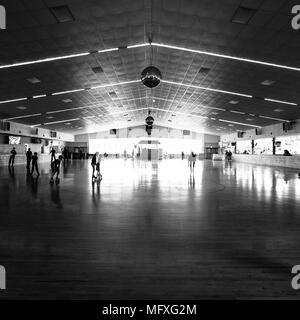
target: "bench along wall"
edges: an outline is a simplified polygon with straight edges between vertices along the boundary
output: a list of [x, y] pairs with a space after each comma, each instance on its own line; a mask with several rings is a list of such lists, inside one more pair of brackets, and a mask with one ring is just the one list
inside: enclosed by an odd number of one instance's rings
[[267, 155], [251, 155], [235, 154], [232, 156], [232, 160], [237, 162], [250, 163], [252, 164], [263, 165], [281, 167], [293, 168], [298, 169], [300, 170], [300, 155], [292, 156]]

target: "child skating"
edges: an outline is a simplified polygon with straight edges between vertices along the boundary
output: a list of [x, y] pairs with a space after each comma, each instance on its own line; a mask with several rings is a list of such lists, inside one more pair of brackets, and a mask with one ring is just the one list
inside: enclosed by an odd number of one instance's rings
[[58, 184], [60, 183], [59, 175], [60, 173], [60, 166], [63, 159], [62, 155], [61, 157], [60, 155], [59, 158], [52, 161], [51, 164], [51, 174], [50, 183], [53, 184], [54, 182], [54, 178], [56, 174], [56, 176], [55, 183]]
[[96, 176], [93, 175], [93, 180], [97, 182], [97, 183], [101, 183], [100, 182], [102, 179], [102, 174], [100, 172], [101, 155], [102, 154], [98, 154], [98, 156], [96, 160]]

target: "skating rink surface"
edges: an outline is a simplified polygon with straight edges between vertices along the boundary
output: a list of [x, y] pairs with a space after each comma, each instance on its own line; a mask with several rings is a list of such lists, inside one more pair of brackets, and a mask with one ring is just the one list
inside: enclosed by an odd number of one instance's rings
[[300, 264], [300, 181], [295, 170], [251, 165], [247, 164], [197, 161], [195, 171], [191, 173], [186, 160], [165, 160], [158, 162], [148, 162], [118, 159], [110, 159], [100, 163], [103, 179], [99, 185], [93, 184], [90, 162], [86, 160], [69, 162], [62, 171], [60, 185], [49, 185], [49, 164], [40, 165], [42, 174], [38, 179], [27, 177], [25, 166], [16, 166], [13, 173], [5, 167], [0, 168], [0, 186], [1, 190], [0, 207], [0, 265], [5, 266], [7, 275], [7, 291], [0, 291], [0, 299], [197, 299], [226, 298], [230, 299], [257, 298], [300, 298], [300, 293], [291, 288], [292, 266]]

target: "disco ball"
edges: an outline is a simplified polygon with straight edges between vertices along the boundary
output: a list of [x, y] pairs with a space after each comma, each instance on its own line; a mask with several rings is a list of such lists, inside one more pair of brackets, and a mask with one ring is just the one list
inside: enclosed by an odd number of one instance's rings
[[152, 116], [148, 116], [145, 120], [147, 125], [150, 126], [152, 126], [154, 122], [154, 118]]
[[159, 69], [155, 67], [151, 66], [149, 66], [142, 71], [141, 78], [142, 82], [145, 86], [149, 88], [153, 88], [157, 87], [160, 83], [162, 76], [162, 75]]

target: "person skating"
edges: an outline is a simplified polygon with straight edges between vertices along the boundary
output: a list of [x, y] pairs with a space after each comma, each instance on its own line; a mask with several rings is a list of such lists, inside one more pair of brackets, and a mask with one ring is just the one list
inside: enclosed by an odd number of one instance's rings
[[26, 153], [27, 165], [26, 167], [28, 171], [30, 170], [30, 166], [32, 158], [33, 153], [32, 152], [30, 148], [29, 148], [27, 152]]
[[56, 152], [54, 148], [52, 148], [50, 152], [51, 158], [51, 164], [55, 159], [56, 161]]
[[63, 159], [63, 156], [59, 156], [59, 158], [51, 162], [51, 175], [50, 182], [51, 184], [54, 183], [54, 178], [56, 174], [56, 178], [55, 180], [56, 184], [59, 184], [60, 182], [59, 176], [60, 174], [60, 169], [61, 163]]
[[36, 171], [38, 176], [40, 175], [38, 167], [38, 155], [36, 151], [32, 157], [32, 166], [31, 175], [33, 175], [34, 171], [35, 169]]
[[97, 158], [96, 167], [96, 181], [99, 183], [102, 179], [102, 174], [100, 172], [100, 168], [101, 160], [102, 158], [100, 153]]
[[99, 152], [96, 152], [93, 156], [91, 161], [91, 165], [93, 170], [92, 175], [92, 179], [95, 179], [96, 178], [94, 174], [95, 174], [95, 172], [98, 156], [99, 158]]
[[188, 164], [190, 167], [191, 171], [194, 171], [196, 159], [196, 154], [192, 152], [191, 153], [188, 158]]
[[13, 167], [14, 166], [15, 158], [15, 157], [17, 153], [15, 149], [15, 147], [13, 147], [13, 148], [10, 153], [11, 153], [11, 155], [9, 159], [9, 167]]

